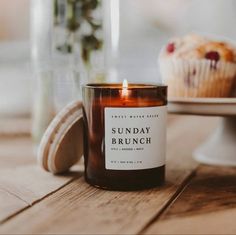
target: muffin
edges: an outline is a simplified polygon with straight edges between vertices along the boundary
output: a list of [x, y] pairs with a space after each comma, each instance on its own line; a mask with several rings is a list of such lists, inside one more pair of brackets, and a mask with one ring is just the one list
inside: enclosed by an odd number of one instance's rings
[[234, 46], [230, 45], [229, 43], [212, 40], [198, 35], [191, 34], [181, 38], [172, 39], [162, 50], [159, 57], [159, 65], [163, 81], [168, 85], [168, 92], [170, 97], [228, 97], [231, 93], [236, 73], [236, 55]]

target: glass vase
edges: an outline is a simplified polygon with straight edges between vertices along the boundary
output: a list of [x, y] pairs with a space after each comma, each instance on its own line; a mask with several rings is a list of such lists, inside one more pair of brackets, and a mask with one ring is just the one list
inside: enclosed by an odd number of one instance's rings
[[103, 82], [108, 81], [107, 75], [115, 63], [119, 37], [119, 6], [119, 0], [31, 0], [31, 48], [32, 66], [35, 76], [35, 95], [33, 109], [33, 123], [32, 134], [34, 142], [38, 144], [43, 134], [49, 123], [58, 111], [69, 102], [76, 99], [81, 99], [81, 85], [88, 82]]

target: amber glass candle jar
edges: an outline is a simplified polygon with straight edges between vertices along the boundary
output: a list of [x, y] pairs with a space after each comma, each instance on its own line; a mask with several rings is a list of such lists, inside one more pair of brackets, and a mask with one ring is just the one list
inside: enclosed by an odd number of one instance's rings
[[84, 147], [85, 169], [85, 179], [89, 184], [106, 189], [117, 190], [134, 190], [152, 187], [163, 184], [165, 176], [165, 155], [166, 133], [166, 123], [167, 87], [163, 85], [129, 84], [125, 82], [122, 84], [88, 84], [83, 87], [84, 121]]

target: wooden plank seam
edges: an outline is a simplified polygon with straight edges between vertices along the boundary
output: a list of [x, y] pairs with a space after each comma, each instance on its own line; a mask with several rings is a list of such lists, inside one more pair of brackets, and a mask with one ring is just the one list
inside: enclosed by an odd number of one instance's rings
[[14, 196], [28, 205], [18, 211], [17, 210], [14, 214], [10, 215], [4, 219], [0, 221], [0, 225], [4, 224], [6, 222], [11, 219], [15, 217], [22, 212], [28, 209], [36, 204], [41, 202], [43, 200], [51, 196], [57, 192], [58, 191], [65, 187], [74, 181], [80, 178], [82, 176], [76, 176], [70, 180], [66, 183], [60, 187], [49, 193], [43, 197], [38, 199], [31, 203], [28, 202], [23, 199], [15, 194], [11, 192], [9, 192], [9, 190], [4, 189], [5, 191], [13, 196]]
[[163, 214], [164, 212], [168, 210], [168, 209], [177, 199], [190, 183], [193, 178], [195, 177], [197, 170], [198, 169], [196, 169], [191, 172], [190, 173], [188, 177], [182, 182], [180, 186], [172, 196], [169, 201], [165, 204], [163, 206], [157, 214], [152, 218], [150, 220], [137, 234], [142, 235], [140, 234], [144, 234], [147, 229], [154, 223], [156, 223]]

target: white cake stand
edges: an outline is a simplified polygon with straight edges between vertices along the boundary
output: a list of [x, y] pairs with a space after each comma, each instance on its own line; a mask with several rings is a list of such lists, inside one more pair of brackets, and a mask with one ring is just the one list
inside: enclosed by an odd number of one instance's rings
[[236, 166], [236, 98], [177, 98], [173, 99], [169, 99], [168, 110], [171, 113], [212, 116], [218, 116], [222, 117], [219, 125], [209, 138], [200, 146], [194, 151], [193, 155], [196, 160], [202, 163], [214, 165]]

